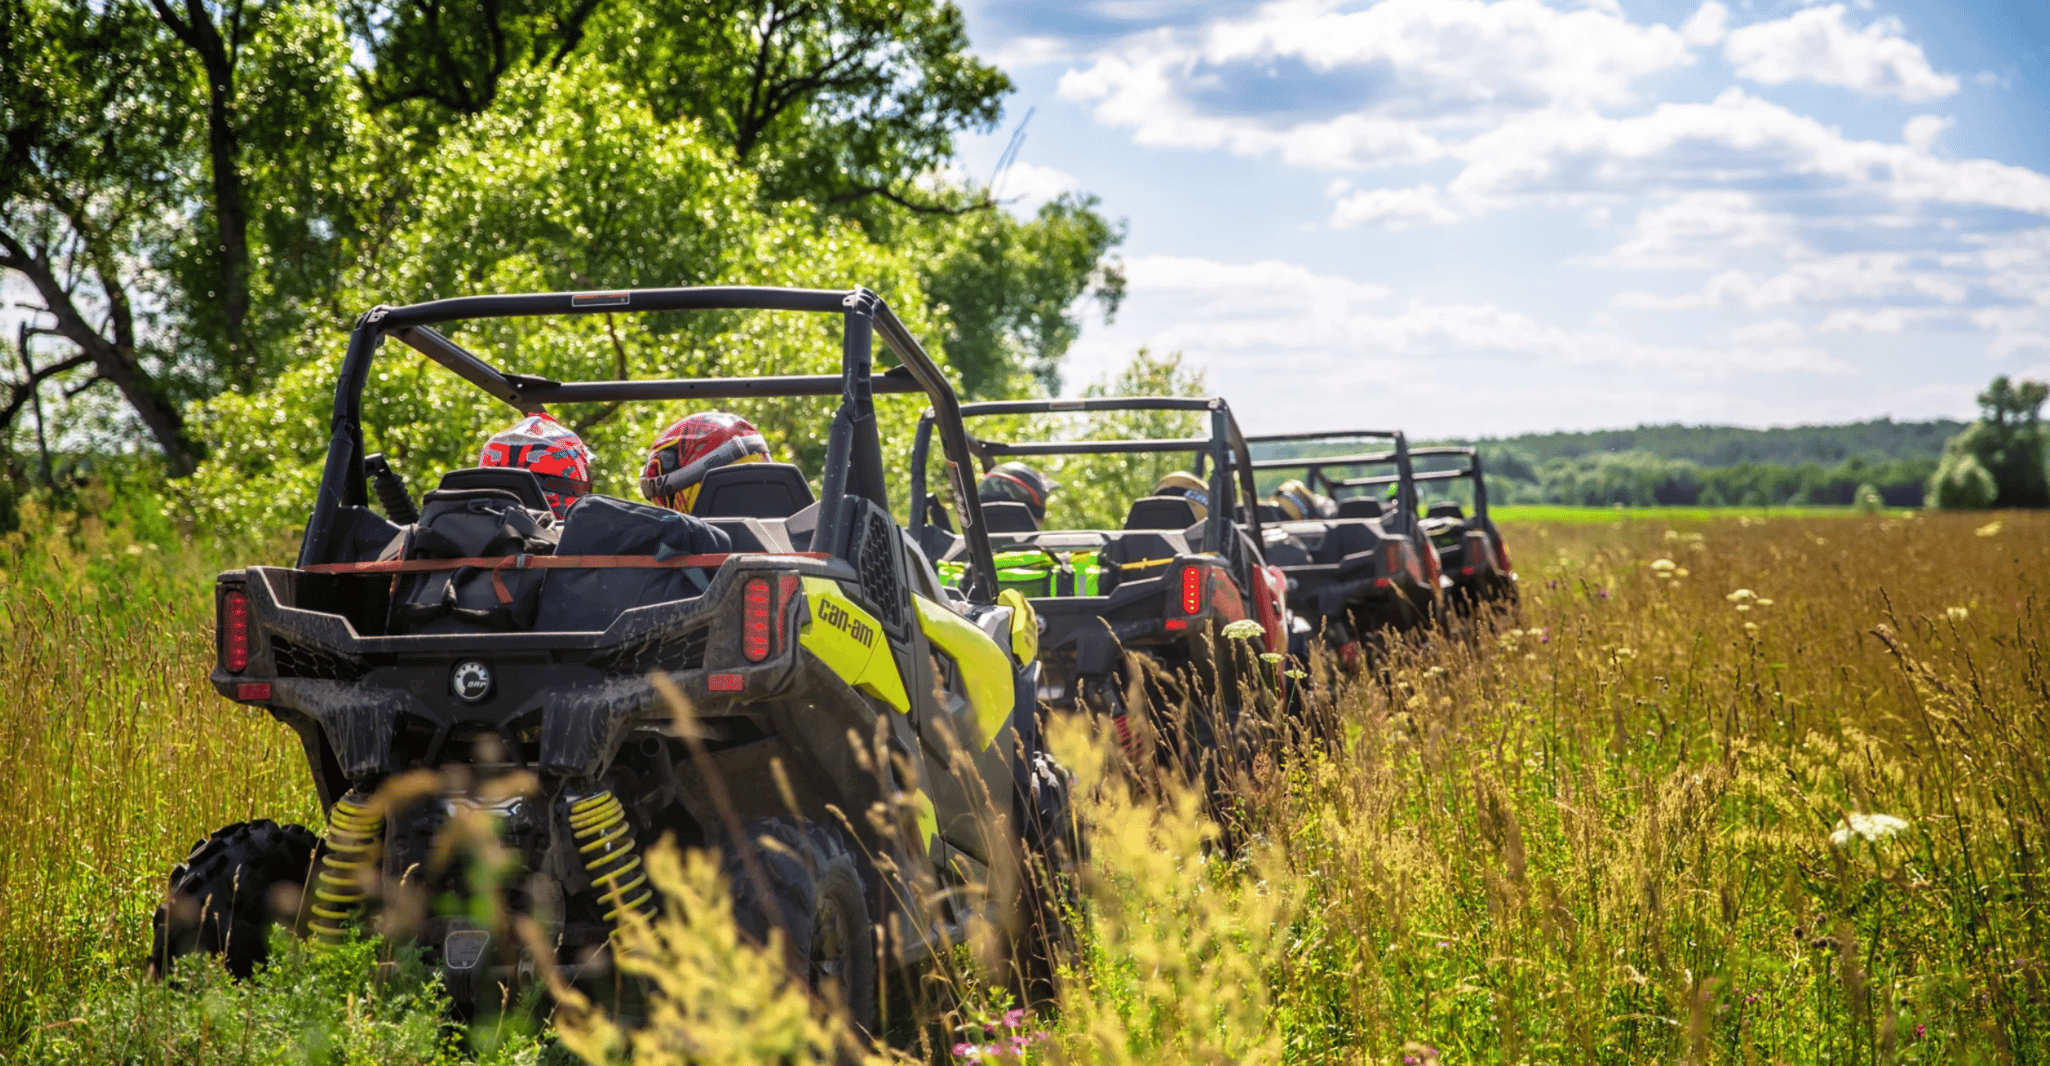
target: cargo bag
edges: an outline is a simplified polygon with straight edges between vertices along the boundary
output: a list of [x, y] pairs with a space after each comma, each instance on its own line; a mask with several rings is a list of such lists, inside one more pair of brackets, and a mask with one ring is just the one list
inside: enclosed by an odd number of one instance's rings
[[[732, 550], [729, 535], [697, 518], [659, 507], [594, 494], [577, 500], [562, 523], [557, 555], [649, 555], [659, 560], [682, 555], [723, 554]], [[698, 596], [709, 585], [710, 575], [701, 567], [677, 569], [571, 569], [547, 571], [540, 598], [540, 627], [548, 630], [603, 631], [626, 609]]]
[[[509, 490], [482, 488], [429, 491], [424, 498], [420, 518], [385, 555], [411, 559], [444, 559], [553, 554], [558, 536], [552, 513], [528, 511]], [[432, 633], [531, 629], [536, 619], [542, 585], [541, 573], [521, 571], [489, 571], [465, 566], [451, 571], [399, 575], [395, 578], [389, 631], [395, 633]]]
[[[1000, 590], [1017, 590], [1029, 597], [1074, 596], [1096, 596], [1101, 594], [1102, 561], [1096, 551], [1057, 552], [1037, 549], [994, 553], [993, 560]], [[958, 587], [966, 571], [966, 564], [956, 561], [943, 561], [935, 566], [945, 583]]]

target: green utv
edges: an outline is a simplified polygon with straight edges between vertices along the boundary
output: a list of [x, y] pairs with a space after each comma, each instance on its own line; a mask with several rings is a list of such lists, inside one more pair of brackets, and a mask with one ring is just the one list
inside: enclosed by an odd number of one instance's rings
[[[1281, 575], [1264, 556], [1259, 519], [1245, 506], [1254, 498], [1245, 439], [1223, 398], [1118, 398], [976, 402], [960, 408], [962, 418], [1179, 411], [1205, 420], [1205, 435], [1171, 439], [1005, 441], [970, 435], [967, 445], [985, 473], [1004, 460], [1051, 456], [1182, 454], [1208, 483], [1202, 503], [1184, 496], [1150, 495], [1133, 500], [1120, 528], [1049, 530], [1021, 503], [982, 503], [1002, 587], [1028, 597], [1039, 624], [1040, 698], [1058, 710], [1085, 709], [1106, 717], [1129, 752], [1134, 752], [1132, 696], [1141, 690], [1156, 709], [1204, 707], [1221, 713], [1219, 722], [1196, 714], [1187, 723], [1195, 749], [1173, 753], [1191, 763], [1202, 762], [1220, 724], [1238, 721], [1245, 693], [1286, 700], [1286, 671], [1261, 655], [1285, 656], [1291, 626]], [[920, 422], [912, 464], [912, 534], [945, 576], [966, 578], [976, 555], [970, 541], [947, 526], [938, 496], [924, 490], [933, 429], [945, 430], [947, 416], [935, 408]], [[1256, 626], [1257, 638], [1240, 641], [1223, 633], [1234, 622]]]
[[[1332, 498], [1334, 512], [1327, 516], [1290, 521], [1269, 503], [1259, 507], [1279, 536], [1271, 538], [1267, 553], [1288, 578], [1289, 605], [1349, 666], [1359, 665], [1363, 639], [1424, 628], [1442, 621], [1445, 606], [1440, 560], [1419, 516], [1419, 495], [1407, 440], [1401, 431], [1363, 431], [1264, 435], [1248, 438], [1248, 445], [1269, 454], [1250, 463], [1253, 470], [1264, 479], [1298, 471], [1309, 489]], [[1347, 468], [1393, 468], [1391, 473], [1352, 478], [1339, 477]], [[1356, 451], [1360, 441], [1388, 441], [1392, 447], [1374, 452]], [[1373, 494], [1384, 485], [1394, 490], [1385, 497]]]
[[[759, 938], [780, 927], [796, 973], [845, 1002], [858, 1023], [875, 1025], [882, 970], [915, 966], [958, 940], [975, 917], [1031, 946], [1047, 933], [1029, 869], [1057, 866], [1071, 840], [1065, 776], [1043, 750], [1036, 717], [1036, 623], [1023, 600], [1002, 603], [976, 497], [962, 491], [959, 587], [946, 587], [889, 510], [873, 395], [924, 393], [949, 464], [973, 463], [951, 384], [874, 292], [729, 287], [470, 297], [371, 310], [358, 321], [341, 368], [323, 477], [296, 566], [251, 566], [218, 576], [216, 690], [269, 714], [299, 735], [328, 821], [325, 837], [263, 820], [226, 827], [193, 848], [154, 918], [153, 970], [190, 951], [220, 953], [241, 974], [265, 957], [268, 924], [294, 917], [326, 939], [361, 921], [420, 945], [462, 1011], [493, 1004], [541, 965], [633, 1009], [611, 953], [615, 926], [662, 904], [641, 870], [642, 853], [657, 840], [722, 849], [741, 927]], [[364, 455], [361, 398], [379, 347], [396, 339], [522, 413], [557, 404], [837, 396], [818, 497], [797, 467], [764, 461], [723, 467], [705, 478], [690, 516], [593, 494], [579, 499], [556, 528], [532, 471], [499, 467], [450, 471], [419, 508], [381, 457]], [[499, 370], [434, 328], [440, 323], [518, 316], [739, 311], [816, 312], [841, 318], [844, 361], [840, 375], [561, 382]], [[504, 907], [539, 923], [555, 957], [525, 957], [502, 923], [483, 922], [464, 868], [436, 844], [451, 820], [480, 821], [515, 869], [501, 880]], [[877, 336], [900, 364], [878, 375], [871, 364]], [[664, 691], [680, 692], [692, 713], [679, 715]]]

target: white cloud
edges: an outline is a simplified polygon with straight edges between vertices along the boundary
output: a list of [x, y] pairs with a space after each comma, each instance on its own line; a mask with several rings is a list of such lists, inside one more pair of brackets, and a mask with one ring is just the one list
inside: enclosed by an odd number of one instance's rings
[[1022, 162], [1015, 162], [997, 178], [993, 192], [1004, 204], [1019, 214], [1028, 215], [1036, 211], [1040, 205], [1064, 193], [1077, 190], [1081, 186], [1074, 177], [1058, 169]]
[[1889, 95], [1911, 101], [1939, 99], [1958, 91], [1958, 78], [1933, 70], [1920, 46], [1902, 37], [1903, 28], [1898, 18], [1882, 17], [1860, 31], [1846, 24], [1843, 4], [1806, 8], [1784, 19], [1755, 23], [1729, 31], [1724, 43], [1724, 55], [1742, 77], [1771, 86], [1806, 80], [1844, 88], [1870, 95]]
[[1843, 308], [1831, 311], [1817, 328], [1824, 333], [1854, 332], [1884, 335], [1896, 335], [1908, 328], [1941, 316], [1954, 315], [1954, 311], [1942, 308], [1883, 307], [1875, 309]]
[[1131, 130], [1140, 144], [1218, 149], [1249, 156], [1273, 154], [1297, 165], [1325, 168], [1389, 166], [1428, 162], [1445, 154], [1437, 130], [1467, 128], [1512, 113], [1630, 103], [1636, 78], [1693, 61], [1681, 35], [1662, 25], [1636, 25], [1614, 10], [1561, 11], [1534, 0], [1388, 0], [1360, 10], [1343, 9], [1332, 0], [1276, 0], [1245, 18], [1219, 20], [1198, 31], [1159, 29], [1133, 36], [1060, 79], [1062, 97], [1092, 105], [1099, 122]]
[[1109, 333], [1122, 335], [1113, 345], [1185, 351], [1221, 371], [1285, 365], [1331, 368], [1370, 353], [1377, 357], [1469, 354], [1512, 359], [1537, 359], [1557, 365], [1665, 369], [1689, 377], [1717, 377], [1740, 372], [1847, 372], [1849, 366], [1817, 347], [1793, 344], [1803, 337], [1782, 329], [1734, 338], [1731, 346], [1703, 347], [1649, 344], [1606, 329], [1573, 331], [1494, 304], [1413, 301], [1397, 309], [1384, 306], [1387, 290], [1277, 262], [1232, 264], [1187, 257], [1141, 256], [1126, 263], [1132, 302], [1150, 309], [1151, 321]]
[[1954, 124], [1954, 120], [1947, 117], [1926, 114], [1913, 117], [1903, 126], [1903, 142], [1918, 151], [1928, 151], [1939, 137]]
[[1681, 36], [1691, 45], [1704, 46], [1720, 42], [1726, 36], [1728, 23], [1728, 8], [1716, 0], [1707, 0], [1680, 27]]
[[1396, 228], [1422, 223], [1447, 223], [1457, 221], [1461, 216], [1435, 185], [1426, 184], [1415, 188], [1375, 188], [1355, 191], [1339, 199], [1331, 215], [1331, 223], [1340, 228], [1364, 225], [1379, 225]]

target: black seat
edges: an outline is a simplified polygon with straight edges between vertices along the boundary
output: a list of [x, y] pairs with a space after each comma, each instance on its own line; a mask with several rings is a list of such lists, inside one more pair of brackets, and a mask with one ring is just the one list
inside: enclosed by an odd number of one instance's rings
[[549, 506], [539, 479], [531, 470], [515, 467], [475, 467], [452, 470], [444, 474], [438, 486], [440, 490], [497, 489], [510, 492], [518, 498], [522, 506], [534, 510], [548, 510]]
[[1040, 523], [1024, 503], [1012, 501], [986, 501], [981, 504], [987, 533], [1031, 533], [1040, 531]]
[[1426, 517], [1435, 518], [1448, 518], [1458, 520], [1463, 520], [1465, 516], [1463, 509], [1457, 501], [1438, 501], [1429, 506]]
[[1257, 511], [1260, 521], [1264, 523], [1274, 523], [1287, 520], [1285, 515], [1277, 505], [1263, 503], [1258, 505]]
[[1337, 500], [1337, 517], [1342, 518], [1362, 518], [1367, 519], [1378, 518], [1383, 515], [1383, 509], [1380, 501], [1371, 497], [1354, 497]]
[[1122, 528], [1129, 530], [1184, 530], [1198, 522], [1192, 502], [1185, 498], [1177, 496], [1148, 496], [1135, 501]]
[[754, 462], [729, 465], [712, 470], [705, 476], [692, 510], [693, 515], [701, 517], [788, 518], [813, 502], [814, 497], [810, 487], [796, 466], [782, 463]]

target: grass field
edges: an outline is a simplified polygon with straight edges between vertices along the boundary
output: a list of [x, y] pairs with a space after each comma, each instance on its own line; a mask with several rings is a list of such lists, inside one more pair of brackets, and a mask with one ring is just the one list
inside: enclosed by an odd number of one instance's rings
[[[1239, 848], [1227, 857], [1191, 799], [1137, 800], [1078, 737], [1063, 742], [1082, 776], [1097, 781], [1083, 948], [1056, 1009], [1005, 1018], [1002, 997], [969, 989], [937, 1037], [908, 1051], [933, 1058], [1064, 1062], [1753, 1063], [2050, 1062], [2045, 850], [2050, 848], [2050, 515], [1753, 518], [1632, 511], [1628, 522], [1577, 522], [1504, 509], [1503, 525], [1523, 578], [1523, 611], [1476, 638], [1400, 653], [1372, 683], [1344, 686], [1325, 707], [1336, 749], [1260, 759], [1240, 781]], [[255, 814], [310, 821], [318, 811], [287, 731], [207, 691], [209, 560], [199, 552], [160, 553], [87, 528], [73, 539], [17, 544], [0, 562], [0, 693], [0, 783], [9, 813], [0, 830], [0, 1045], [9, 1061], [274, 1061], [208, 1050], [205, 1018], [141, 1045], [89, 1039], [130, 1011], [178, 1012], [177, 995], [133, 987], [163, 872], [209, 827]], [[671, 954], [720, 976], [694, 982], [688, 1023], [727, 1034], [719, 1061], [798, 1061], [825, 1054], [833, 1033], [721, 928], [709, 901], [682, 920]], [[349, 1030], [325, 1043], [322, 1061], [396, 1061]], [[669, 872], [678, 892], [711, 900], [701, 865]], [[204, 1008], [232, 1017], [255, 993], [214, 992]], [[302, 1009], [373, 1013], [367, 991]]]
[[[1868, 517], [1852, 506], [1730, 507], [1665, 506], [1645, 507], [1596, 507], [1553, 505], [1506, 505], [1491, 507], [1491, 516], [1501, 523], [1598, 523], [1640, 521], [1680, 522], [1729, 521], [1792, 518], [1839, 518]], [[1887, 513], [1894, 517], [1902, 517], [1913, 512], [1891, 509]]]

